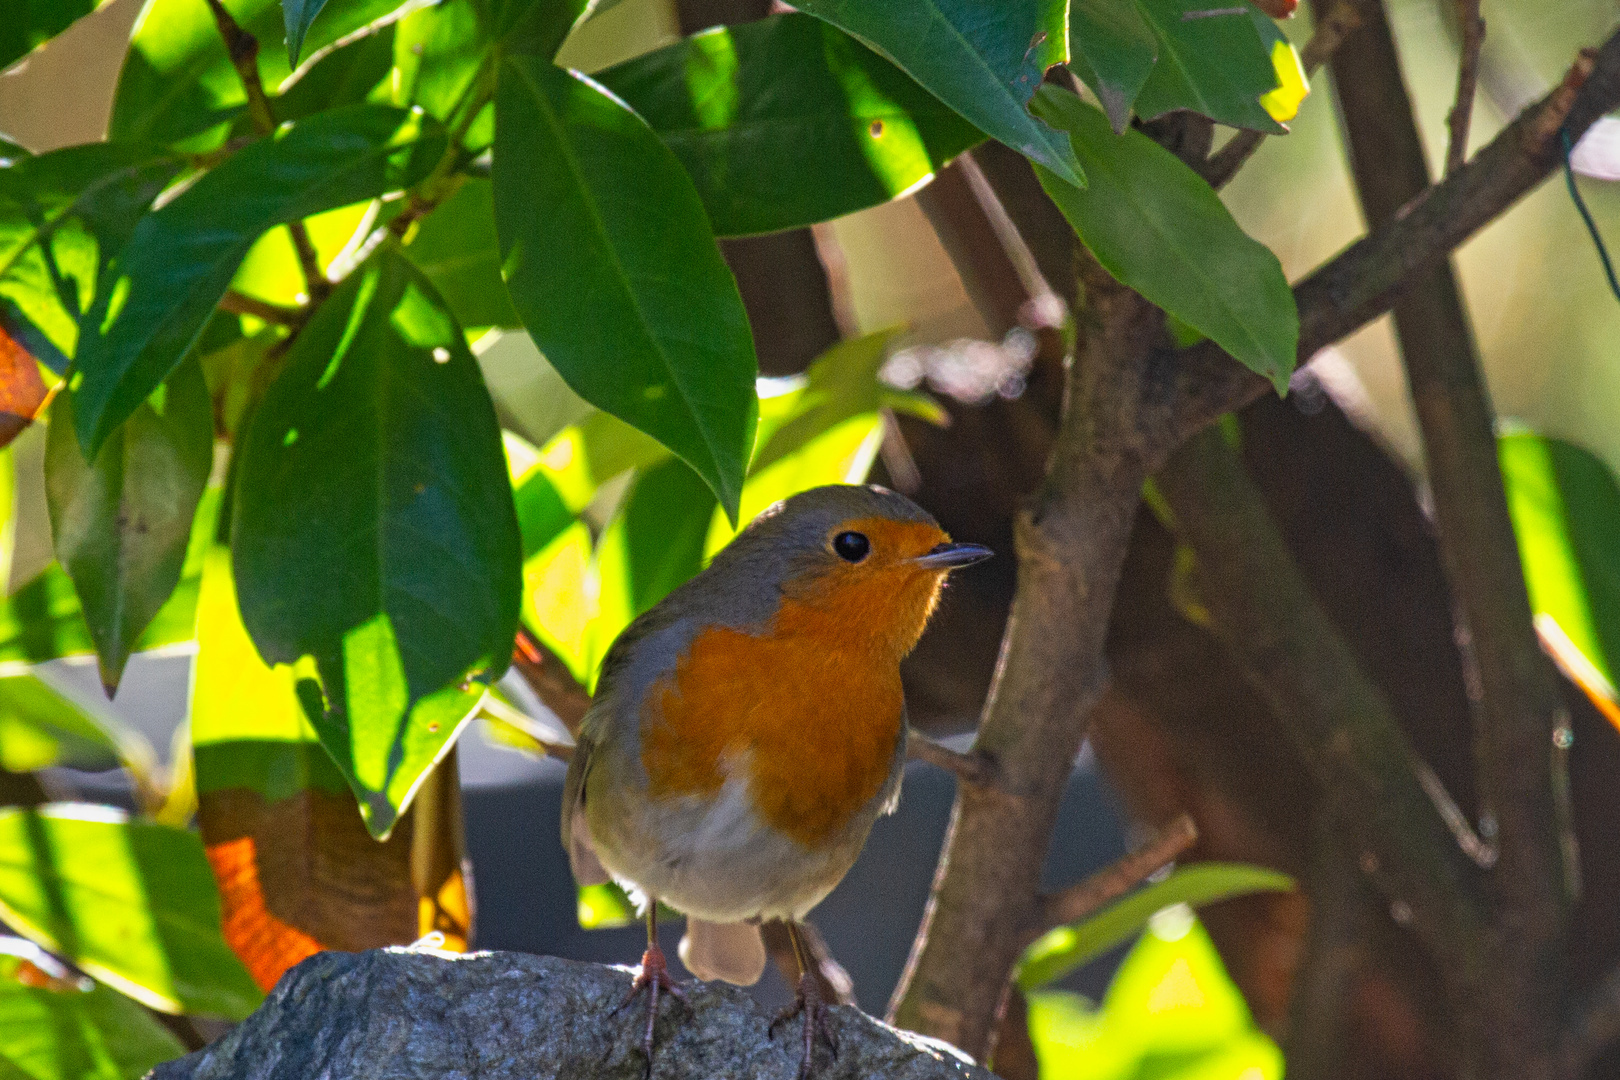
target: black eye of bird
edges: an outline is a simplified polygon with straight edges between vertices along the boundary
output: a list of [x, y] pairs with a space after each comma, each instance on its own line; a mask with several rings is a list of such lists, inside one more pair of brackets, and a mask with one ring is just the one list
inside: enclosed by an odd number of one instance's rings
[[840, 558], [852, 563], [858, 563], [865, 559], [870, 551], [870, 542], [863, 533], [847, 531], [838, 534], [833, 540], [833, 549]]

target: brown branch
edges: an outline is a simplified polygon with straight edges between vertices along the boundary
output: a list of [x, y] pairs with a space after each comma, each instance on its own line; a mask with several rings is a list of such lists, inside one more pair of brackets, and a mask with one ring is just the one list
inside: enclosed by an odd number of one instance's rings
[[591, 703], [591, 697], [577, 681], [562, 661], [525, 627], [520, 625], [515, 644], [512, 664], [539, 698], [558, 718], [572, 735], [577, 736], [580, 724]]
[[1347, 1008], [1359, 970], [1367, 962], [1376, 898], [1357, 870], [1355, 853], [1342, 850], [1332, 821], [1322, 814], [1313, 829], [1311, 848], [1312, 865], [1306, 883], [1310, 906], [1310, 919], [1303, 955], [1294, 981], [1285, 1051], [1287, 1075], [1294, 1080], [1333, 1080], [1346, 1074], [1352, 1027], [1351, 1009]]
[[1593, 989], [1573, 1012], [1564, 1028], [1558, 1073], [1559, 1080], [1578, 1080], [1598, 1058], [1620, 1039], [1620, 967], [1616, 967]]
[[1085, 733], [1091, 708], [1106, 683], [1101, 656], [1114, 594], [1148, 463], [1170, 436], [1172, 368], [1160, 312], [1110, 277], [1095, 261], [1082, 256], [1081, 350], [1069, 370], [1064, 416], [1043, 487], [1014, 523], [1020, 575], [1006, 639], [975, 747], [996, 759], [1001, 773], [995, 786], [959, 785], [952, 824], [922, 928], [890, 1010], [900, 1026], [940, 1037], [981, 1059], [989, 1056], [1009, 977], [1038, 913], [1039, 874], [1062, 792]]
[[233, 314], [253, 316], [267, 322], [284, 326], [297, 326], [303, 322], [303, 314], [300, 309], [271, 303], [230, 289], [221, 300], [218, 306], [220, 310]]
[[1141, 849], [1126, 855], [1074, 885], [1040, 898], [1038, 920], [1031, 938], [1052, 928], [1084, 920], [1126, 894], [1147, 878], [1180, 857], [1196, 842], [1198, 835], [1195, 823], [1189, 815], [1183, 814], [1173, 820], [1163, 833]]
[[[1539, 646], [1498, 460], [1493, 412], [1459, 285], [1450, 265], [1443, 262], [1411, 280], [1393, 307], [1394, 323], [1423, 444], [1443, 569], [1458, 607], [1465, 662], [1473, 666], [1479, 689], [1473, 711], [1481, 819], [1498, 855], [1490, 878], [1496, 931], [1486, 943], [1487, 965], [1472, 992], [1471, 1035], [1485, 1075], [1547, 1076], [1556, 1062], [1565, 958], [1565, 937], [1575, 869], [1564, 766], [1553, 732], [1569, 721], [1554, 670]], [[1380, 8], [1374, 6], [1366, 23], [1337, 53], [1332, 66], [1352, 171], [1365, 216], [1374, 227], [1392, 222], [1430, 183], [1422, 142], [1402, 78], [1392, 34]]]
[[1349, 647], [1316, 602], [1263, 503], [1262, 497], [1223, 435], [1211, 427], [1177, 451], [1155, 479], [1175, 515], [1178, 529], [1196, 554], [1198, 594], [1211, 613], [1215, 629], [1299, 751], [1341, 831], [1367, 854], [1373, 880], [1392, 902], [1401, 901], [1413, 912], [1413, 927], [1457, 986], [1470, 985], [1488, 921], [1477, 871], [1461, 852], [1416, 777], [1417, 757], [1383, 694], [1365, 676]]
[[[1319, 20], [1311, 38], [1300, 52], [1302, 66], [1308, 76], [1314, 76], [1319, 67], [1329, 59], [1348, 34], [1361, 24], [1358, 0], [1339, 0]], [[1219, 189], [1227, 184], [1264, 141], [1265, 133], [1246, 128], [1234, 135], [1222, 148], [1195, 168], [1212, 187]]]
[[1478, 77], [1480, 57], [1486, 27], [1480, 13], [1480, 0], [1456, 0], [1462, 32], [1462, 47], [1455, 101], [1447, 119], [1449, 139], [1445, 165], [1445, 175], [1450, 175], [1464, 164]]
[[964, 783], [982, 785], [993, 783], [997, 773], [996, 763], [989, 755], [977, 748], [968, 753], [958, 752], [912, 729], [907, 734], [907, 753], [909, 758], [925, 762], [953, 774]]
[[[220, 0], [206, 0], [246, 95], [249, 114], [255, 128], [263, 136], [274, 131], [277, 125], [268, 97], [264, 89], [257, 62], [259, 43], [253, 35], [241, 27], [224, 7]], [[318, 256], [302, 220], [294, 220], [287, 225], [306, 284], [309, 299], [317, 304], [331, 291], [331, 285], [320, 266]]]
[[[1382, 224], [1295, 286], [1294, 294], [1300, 314], [1299, 362], [1308, 361], [1316, 352], [1390, 311], [1401, 288], [1441, 262], [1456, 248], [1548, 177], [1561, 161], [1558, 133], [1563, 128], [1575, 142], [1600, 116], [1620, 106], [1620, 34], [1614, 34], [1598, 50], [1583, 50], [1562, 82], [1537, 103], [1527, 108], [1462, 168], [1403, 207], [1392, 221]], [[1217, 345], [1207, 342], [1181, 352], [1176, 430], [1184, 438], [1269, 391], [1270, 383], [1233, 362]]]

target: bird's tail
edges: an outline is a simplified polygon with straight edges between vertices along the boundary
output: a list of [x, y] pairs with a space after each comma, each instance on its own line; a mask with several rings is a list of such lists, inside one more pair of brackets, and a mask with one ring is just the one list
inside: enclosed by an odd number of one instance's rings
[[685, 932], [679, 947], [679, 955], [684, 965], [698, 978], [707, 981], [719, 979], [741, 986], [752, 985], [760, 979], [766, 962], [766, 953], [758, 925], [751, 923], [713, 923], [688, 917]]

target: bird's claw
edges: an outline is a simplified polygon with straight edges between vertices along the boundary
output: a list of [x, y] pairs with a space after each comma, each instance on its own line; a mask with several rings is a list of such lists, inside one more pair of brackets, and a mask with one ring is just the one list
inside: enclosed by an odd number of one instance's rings
[[819, 986], [811, 974], [805, 973], [800, 980], [794, 1004], [782, 1010], [772, 1021], [768, 1030], [769, 1037], [774, 1038], [778, 1026], [797, 1016], [803, 1016], [803, 1055], [797, 1075], [799, 1080], [809, 1080], [813, 1073], [813, 1060], [816, 1037], [818, 1033], [826, 1043], [833, 1059], [838, 1058], [839, 1048], [837, 1036], [832, 1024], [830, 1006], [823, 1000]]
[[660, 994], [667, 994], [684, 1005], [688, 1004], [685, 990], [670, 976], [663, 951], [654, 943], [644, 953], [640, 969], [634, 977], [630, 991], [614, 1010], [615, 1015], [631, 1003], [644, 989], [648, 991], [646, 1023], [642, 1045], [646, 1061], [645, 1076], [651, 1077], [655, 1027]]

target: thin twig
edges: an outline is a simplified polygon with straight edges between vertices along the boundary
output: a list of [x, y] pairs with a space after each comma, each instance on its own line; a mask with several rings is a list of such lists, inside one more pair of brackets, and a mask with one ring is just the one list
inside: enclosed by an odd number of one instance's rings
[[303, 320], [303, 314], [300, 309], [271, 303], [230, 289], [221, 300], [218, 306], [221, 310], [232, 314], [253, 316], [267, 322], [290, 327], [300, 325]]
[[[224, 7], [220, 0], [206, 0], [246, 95], [249, 114], [255, 128], [262, 136], [272, 133], [277, 125], [271, 105], [264, 89], [257, 62], [259, 43], [253, 35], [242, 28]], [[306, 291], [310, 300], [317, 304], [329, 294], [331, 285], [321, 268], [317, 252], [302, 221], [294, 220], [287, 225], [306, 284]]]
[[[1356, 0], [1340, 0], [1321, 21], [1300, 54], [1303, 68], [1308, 76], [1312, 76], [1331, 56], [1348, 35], [1362, 24]], [[1210, 185], [1218, 189], [1230, 181], [1264, 141], [1264, 133], [1250, 129], [1239, 132], [1197, 168]]]
[[1186, 813], [1173, 820], [1158, 837], [1141, 849], [1126, 855], [1074, 885], [1039, 898], [1037, 935], [1055, 927], [1083, 921], [1124, 895], [1186, 852], [1197, 841], [1198, 833], [1194, 820]]
[[1462, 32], [1462, 51], [1460, 59], [1456, 99], [1446, 121], [1450, 134], [1444, 173], [1448, 176], [1464, 164], [1478, 77], [1480, 56], [1485, 33], [1485, 24], [1480, 12], [1480, 0], [1456, 0]]
[[909, 758], [926, 762], [953, 774], [962, 782], [983, 786], [992, 782], [997, 772], [996, 766], [992, 758], [982, 750], [976, 749], [967, 753], [958, 752], [930, 738], [911, 730], [907, 737], [907, 754]]

